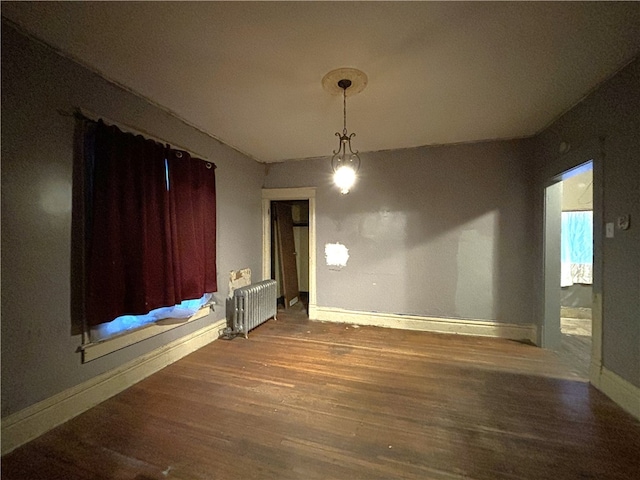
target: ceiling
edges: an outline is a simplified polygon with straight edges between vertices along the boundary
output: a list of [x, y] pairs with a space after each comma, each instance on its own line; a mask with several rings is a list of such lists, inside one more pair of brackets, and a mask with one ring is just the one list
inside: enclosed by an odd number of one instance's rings
[[347, 99], [348, 131], [357, 133], [352, 145], [361, 152], [440, 144], [524, 137], [537, 133], [640, 53], [640, 2], [204, 2], [1, 2], [2, 15], [70, 57], [161, 106], [195, 126], [257, 160], [269, 162], [329, 155], [339, 145], [334, 133], [342, 130], [342, 97], [329, 95], [320, 84], [325, 73], [340, 67], [355, 67], [367, 73], [369, 83], [363, 92]]

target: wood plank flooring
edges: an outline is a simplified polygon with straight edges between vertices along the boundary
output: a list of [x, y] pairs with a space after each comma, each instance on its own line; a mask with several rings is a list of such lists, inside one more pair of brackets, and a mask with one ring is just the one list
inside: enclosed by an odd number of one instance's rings
[[574, 373], [581, 379], [588, 382], [591, 358], [592, 340], [592, 323], [591, 318], [563, 318], [561, 320], [561, 345], [555, 350], [561, 361]]
[[640, 424], [570, 370], [554, 352], [510, 341], [311, 322], [294, 313], [280, 312], [278, 321], [269, 321], [244, 339], [218, 340], [2, 458], [2, 479], [348, 479], [435, 479], [640, 479]]

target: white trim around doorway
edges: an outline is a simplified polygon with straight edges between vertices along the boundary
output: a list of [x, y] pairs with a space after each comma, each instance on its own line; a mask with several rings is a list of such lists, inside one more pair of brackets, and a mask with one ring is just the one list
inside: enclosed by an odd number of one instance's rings
[[301, 200], [308, 200], [309, 204], [309, 306], [308, 313], [310, 319], [315, 319], [317, 307], [316, 286], [316, 204], [315, 199], [316, 191], [316, 187], [303, 187], [301, 188], [289, 188], [267, 189], [262, 189], [262, 279], [269, 279], [271, 275], [271, 214], [270, 209], [272, 201]]

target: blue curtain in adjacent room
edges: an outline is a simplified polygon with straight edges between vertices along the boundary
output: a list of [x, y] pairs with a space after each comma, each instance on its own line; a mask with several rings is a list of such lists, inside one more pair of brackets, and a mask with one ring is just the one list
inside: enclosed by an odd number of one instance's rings
[[576, 283], [591, 284], [593, 277], [593, 211], [572, 211], [570, 212], [562, 212], [561, 241], [561, 286], [565, 287]]

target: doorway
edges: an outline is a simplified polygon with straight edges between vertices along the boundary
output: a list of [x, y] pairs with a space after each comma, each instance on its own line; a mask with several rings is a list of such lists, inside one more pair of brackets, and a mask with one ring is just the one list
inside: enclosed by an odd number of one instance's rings
[[[291, 209], [292, 225], [294, 232], [294, 241], [296, 254], [296, 271], [300, 271], [298, 278], [300, 297], [305, 305], [307, 314], [310, 319], [315, 319], [317, 314], [316, 291], [316, 238], [315, 187], [310, 187], [300, 188], [262, 189], [263, 245], [263, 252], [262, 273], [263, 279], [276, 278], [280, 269], [277, 257], [279, 253], [278, 247], [277, 230], [274, 226], [274, 205], [288, 205]], [[285, 296], [284, 302], [288, 303]], [[290, 297], [289, 302], [294, 299]], [[292, 306], [297, 303], [293, 301]]]
[[564, 172], [553, 180], [545, 189], [545, 316], [543, 330], [543, 347], [555, 350], [578, 378], [588, 380], [592, 361], [593, 303], [594, 229], [593, 160], [584, 163]]
[[271, 242], [271, 277], [278, 282], [278, 302], [283, 308], [288, 309], [301, 302], [306, 312], [308, 310], [309, 276], [309, 200], [289, 200], [287, 201], [271, 201], [271, 210], [272, 237]]

